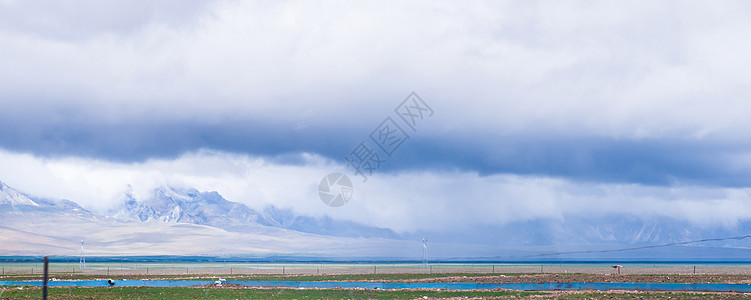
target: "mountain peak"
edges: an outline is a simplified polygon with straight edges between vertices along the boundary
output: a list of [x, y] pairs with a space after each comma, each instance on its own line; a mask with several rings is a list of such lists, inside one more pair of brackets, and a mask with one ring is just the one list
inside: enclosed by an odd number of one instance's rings
[[9, 204], [11, 207], [20, 205], [37, 206], [37, 207], [40, 205], [35, 202], [29, 198], [18, 192], [4, 183], [0, 182], [0, 205]]
[[154, 190], [151, 197], [146, 199], [135, 199], [127, 196], [114, 218], [136, 221], [158, 221], [166, 223], [187, 223], [211, 226], [231, 231], [238, 231], [243, 232], [276, 228], [301, 232], [326, 235], [354, 237], [397, 237], [394, 233], [387, 229], [376, 228], [345, 221], [336, 221], [329, 219], [320, 219], [295, 214], [291, 209], [281, 209], [271, 205], [266, 207], [260, 212], [240, 203], [227, 200], [217, 191], [201, 192], [195, 189], [180, 189], [167, 186], [162, 186]]

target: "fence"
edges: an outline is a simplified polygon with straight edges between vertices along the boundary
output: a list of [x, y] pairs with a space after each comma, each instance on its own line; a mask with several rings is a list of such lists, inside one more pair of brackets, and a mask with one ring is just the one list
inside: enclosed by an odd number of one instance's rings
[[[50, 274], [111, 275], [199, 275], [203, 274], [226, 275], [269, 275], [274, 274], [283, 275], [388, 274], [451, 273], [582, 273], [595, 274], [615, 274], [619, 271], [611, 267], [611, 264], [582, 264], [560, 263], [519, 264], [497, 263], [438, 263], [430, 264], [426, 267], [419, 263], [278, 263], [144, 263], [122, 262], [88, 262], [85, 270], [80, 269], [77, 263], [59, 263], [50, 263]], [[626, 264], [620, 263], [624, 267], [619, 270], [623, 274], [751, 274], [751, 264]], [[6, 262], [0, 264], [0, 275], [42, 275], [43, 263], [24, 263]]]

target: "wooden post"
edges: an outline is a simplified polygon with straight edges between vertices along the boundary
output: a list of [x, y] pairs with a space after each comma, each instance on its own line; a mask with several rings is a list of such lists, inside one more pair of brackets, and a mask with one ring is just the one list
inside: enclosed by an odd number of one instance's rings
[[540, 272], [540, 273], [544, 273], [543, 269], [543, 265], [541, 265]]
[[377, 270], [377, 266], [374, 266], [374, 273], [372, 274], [376, 274]]
[[283, 265], [283, 276], [285, 273], [285, 268]]
[[495, 267], [496, 266], [492, 265], [492, 272], [490, 273], [495, 273], [494, 269]]
[[44, 258], [44, 267], [43, 284], [42, 299], [45, 300], [47, 299], [48, 276], [48, 271], [49, 259], [46, 255]]
[[111, 268], [107, 267], [107, 276], [109, 276], [109, 273], [110, 269]]
[[695, 276], [696, 272], [696, 266], [693, 266], [693, 273]]

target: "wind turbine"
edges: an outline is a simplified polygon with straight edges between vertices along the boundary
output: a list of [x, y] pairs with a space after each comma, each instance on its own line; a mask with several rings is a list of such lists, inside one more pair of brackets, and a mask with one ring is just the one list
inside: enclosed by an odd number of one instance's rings
[[81, 251], [79, 263], [79, 267], [81, 270], [85, 270], [86, 269], [85, 262], [84, 243], [84, 240], [82, 237], [81, 242]]
[[427, 239], [425, 236], [422, 240], [423, 256], [423, 268], [427, 268], [428, 261], [427, 254]]

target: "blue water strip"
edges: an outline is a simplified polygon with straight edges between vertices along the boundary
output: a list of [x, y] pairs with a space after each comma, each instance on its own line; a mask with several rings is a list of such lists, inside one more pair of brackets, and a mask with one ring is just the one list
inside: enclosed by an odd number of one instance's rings
[[[434, 289], [457, 290], [480, 290], [503, 289], [526, 291], [565, 290], [628, 290], [651, 291], [697, 291], [720, 292], [736, 292], [751, 293], [751, 285], [743, 284], [697, 283], [655, 283], [583, 282], [561, 283], [400, 283], [378, 282], [331, 282], [265, 281], [223, 281], [224, 284], [233, 284], [252, 287], [318, 288], [354, 288], [377, 289]], [[115, 280], [111, 281], [103, 280], [90, 280], [86, 281], [51, 281], [47, 283], [51, 287], [107, 287], [111, 286], [122, 287], [185, 287], [214, 284], [216, 281], [159, 280]], [[42, 281], [0, 281], [0, 286], [42, 286]]]

